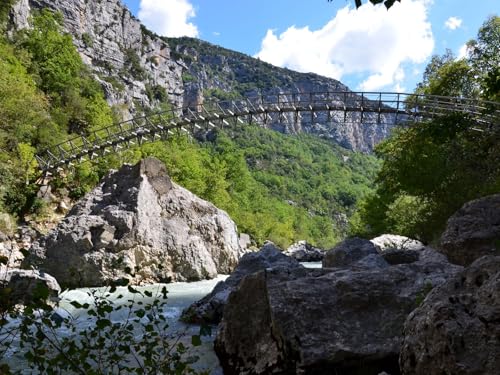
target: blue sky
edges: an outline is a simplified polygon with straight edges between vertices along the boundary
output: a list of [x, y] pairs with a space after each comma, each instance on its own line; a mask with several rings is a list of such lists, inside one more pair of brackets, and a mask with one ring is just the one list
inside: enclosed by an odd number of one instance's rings
[[442, 53], [449, 47], [457, 56], [465, 53], [464, 43], [476, 36], [478, 29], [488, 16], [500, 14], [500, 0], [402, 0], [387, 12], [383, 5], [375, 6], [367, 4], [355, 11], [352, 0], [255, 0], [123, 0], [125, 4], [146, 26], [161, 35], [172, 36], [193, 36], [224, 47], [258, 57], [273, 64], [305, 72], [313, 72], [338, 79], [354, 90], [377, 91], [411, 91], [422, 78], [422, 73], [431, 56]]

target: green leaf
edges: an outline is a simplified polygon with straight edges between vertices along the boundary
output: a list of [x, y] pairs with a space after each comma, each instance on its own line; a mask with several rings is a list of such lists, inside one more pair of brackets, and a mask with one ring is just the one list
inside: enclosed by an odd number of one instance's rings
[[206, 324], [202, 324], [200, 327], [199, 335], [202, 336], [206, 336], [210, 337], [212, 333], [212, 328], [211, 326]]
[[70, 304], [74, 307], [78, 309], [84, 308], [83, 307], [79, 302], [75, 301], [71, 301]]
[[192, 345], [196, 347], [201, 345], [202, 344], [201, 339], [199, 335], [193, 335], [191, 341]]
[[133, 287], [129, 285], [128, 287], [128, 291], [133, 294], [136, 294], [140, 292], [134, 288]]
[[104, 329], [106, 327], [111, 326], [111, 321], [107, 319], [100, 319], [96, 321], [96, 327], [100, 329]]

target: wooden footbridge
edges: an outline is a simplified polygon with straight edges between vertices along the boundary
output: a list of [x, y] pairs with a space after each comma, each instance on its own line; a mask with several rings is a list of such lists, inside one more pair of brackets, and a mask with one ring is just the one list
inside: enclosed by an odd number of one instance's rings
[[500, 122], [500, 103], [475, 100], [463, 98], [397, 93], [341, 91], [341, 92], [286, 93], [259, 95], [228, 101], [208, 101], [201, 105], [173, 109], [127, 120], [92, 132], [69, 139], [46, 150], [36, 156], [40, 169], [45, 172], [53, 171], [76, 162], [97, 158], [111, 152], [117, 152], [124, 147], [167, 138], [177, 132], [193, 134], [202, 133], [214, 128], [221, 128], [249, 123], [264, 125], [288, 124], [297, 129], [298, 125], [331, 124], [344, 125], [350, 123], [379, 125], [402, 126], [452, 113], [461, 113], [475, 120], [475, 129], [481, 131], [497, 128]]

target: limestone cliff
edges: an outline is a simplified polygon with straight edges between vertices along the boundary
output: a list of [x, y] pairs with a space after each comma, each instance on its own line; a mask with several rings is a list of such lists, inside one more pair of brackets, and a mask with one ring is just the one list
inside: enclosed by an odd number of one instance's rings
[[[71, 34], [84, 62], [89, 65], [104, 88], [108, 102], [119, 107], [127, 118], [147, 108], [153, 108], [166, 101], [175, 107], [204, 103], [207, 98], [230, 99], [245, 96], [266, 95], [292, 92], [298, 94], [310, 92], [349, 91], [348, 87], [336, 80], [309, 73], [305, 74], [273, 66], [257, 59], [192, 38], [169, 38], [161, 37], [146, 29], [125, 7], [120, 0], [18, 0], [11, 13], [11, 26], [16, 29], [27, 27], [30, 15], [35, 9], [47, 8], [62, 12], [65, 29]], [[328, 119], [320, 115], [314, 119], [307, 115], [294, 125], [268, 123], [269, 127], [281, 132], [294, 134], [304, 132], [332, 140], [349, 149], [368, 152], [380, 141], [388, 136], [392, 127], [388, 125], [392, 120], [382, 113], [382, 125], [375, 125], [371, 114], [366, 114], [362, 123], [351, 112], [346, 119]], [[336, 101], [342, 101], [342, 97], [337, 97]]]

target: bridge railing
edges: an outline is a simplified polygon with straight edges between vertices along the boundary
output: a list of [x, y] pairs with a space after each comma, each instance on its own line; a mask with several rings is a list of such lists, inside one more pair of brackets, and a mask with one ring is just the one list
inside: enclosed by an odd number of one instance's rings
[[313, 93], [276, 93], [258, 94], [237, 100], [223, 101], [209, 101], [195, 106], [176, 108], [130, 119], [86, 134], [77, 136], [52, 147], [36, 157], [41, 169], [50, 170], [83, 158], [93, 158], [111, 151], [117, 152], [125, 145], [146, 142], [161, 138], [167, 138], [176, 132], [193, 133], [236, 123], [254, 122], [261, 123], [293, 122], [312, 123], [323, 121], [342, 123], [355, 122], [362, 124], [379, 124], [389, 121], [394, 125], [416, 122], [445, 114], [457, 112], [473, 117], [478, 125], [487, 128], [498, 126], [500, 115], [500, 103], [481, 101], [472, 99], [387, 92], [315, 92]]

